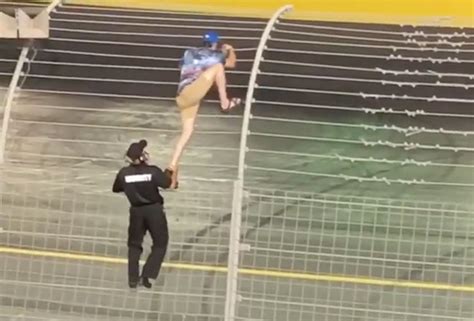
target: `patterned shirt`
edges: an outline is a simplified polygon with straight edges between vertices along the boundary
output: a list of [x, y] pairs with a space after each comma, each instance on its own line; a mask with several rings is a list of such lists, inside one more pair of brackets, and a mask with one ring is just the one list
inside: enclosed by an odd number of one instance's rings
[[199, 77], [201, 73], [210, 67], [216, 64], [220, 63], [224, 64], [226, 59], [225, 55], [222, 51], [214, 50], [207, 48], [193, 48], [186, 50], [180, 62], [181, 71], [180, 76], [180, 81], [178, 87], [178, 93], [181, 92], [184, 87], [190, 84]]

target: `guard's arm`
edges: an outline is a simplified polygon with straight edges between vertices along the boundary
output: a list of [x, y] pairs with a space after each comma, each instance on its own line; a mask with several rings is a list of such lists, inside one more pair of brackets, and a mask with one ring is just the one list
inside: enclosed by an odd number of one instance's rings
[[123, 188], [122, 183], [120, 172], [116, 175], [116, 176], [115, 180], [113, 184], [112, 190], [114, 193], [118, 193], [123, 192]]
[[172, 182], [171, 178], [172, 172], [167, 169], [163, 172], [160, 168], [156, 167], [155, 166], [156, 169], [152, 176], [157, 188], [160, 187], [166, 189], [170, 187]]

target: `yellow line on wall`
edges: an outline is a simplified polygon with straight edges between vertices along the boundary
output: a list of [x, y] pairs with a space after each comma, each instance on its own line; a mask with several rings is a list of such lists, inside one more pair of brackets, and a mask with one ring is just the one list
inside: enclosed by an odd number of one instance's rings
[[292, 4], [295, 8], [288, 18], [308, 20], [318, 20], [375, 23], [432, 25], [464, 27], [474, 27], [474, 0], [457, 0], [453, 1], [443, 0], [303, 0], [262, 0], [258, 1], [246, 0], [180, 0], [172, 1], [136, 0], [67, 0], [66, 4], [72, 4], [100, 6], [150, 9], [177, 11], [198, 12], [231, 16], [244, 16], [269, 18], [273, 12], [283, 5]]
[[[262, 269], [240, 268], [239, 272], [241, 275], [267, 277], [294, 280], [300, 280], [318, 282], [335, 282], [379, 286], [388, 286], [402, 288], [411, 288], [431, 290], [443, 290], [474, 293], [474, 286], [468, 285], [467, 286], [438, 283], [423, 282], [388, 279], [368, 278], [343, 275], [337, 275], [315, 274], [299, 272]], [[127, 264], [127, 260], [123, 258], [64, 252], [24, 249], [8, 247], [0, 247], [0, 253], [29, 256], [47, 257], [51, 258], [98, 262], [116, 264]], [[197, 264], [183, 263], [165, 262], [162, 267], [174, 269], [210, 272], [226, 273], [228, 268], [221, 266], [205, 265]]]

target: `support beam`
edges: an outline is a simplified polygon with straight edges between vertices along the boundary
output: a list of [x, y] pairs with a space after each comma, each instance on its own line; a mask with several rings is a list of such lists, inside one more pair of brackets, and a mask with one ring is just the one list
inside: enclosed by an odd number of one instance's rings
[[11, 111], [12, 106], [14, 97], [14, 93], [19, 81], [23, 66], [26, 60], [29, 49], [26, 45], [22, 50], [19, 58], [13, 75], [8, 89], [3, 110], [3, 119], [0, 137], [0, 164], [3, 164], [5, 160], [5, 154], [7, 134], [10, 121]]
[[45, 9], [36, 16], [32, 18], [21, 9], [17, 9], [18, 35], [19, 39], [45, 39], [49, 37], [49, 13]]
[[[3, 108], [3, 115], [2, 126], [0, 136], [0, 164], [4, 164], [5, 158], [6, 143], [11, 115], [11, 111], [13, 103], [15, 91], [18, 85], [23, 68], [24, 65], [27, 60], [29, 49], [28, 45], [24, 45], [22, 49], [13, 75], [8, 89], [7, 94]], [[37, 26], [42, 27], [47, 23], [49, 27], [49, 14], [54, 11], [54, 9], [62, 3], [62, 0], [54, 0], [44, 11], [37, 16], [38, 20], [34, 21], [30, 21], [25, 16], [23, 23], [27, 23], [27, 27], [33, 27]], [[17, 31], [16, 20], [15, 22], [15, 37], [17, 37], [16, 33]], [[26, 37], [29, 38], [36, 38], [34, 37]], [[24, 15], [26, 15], [22, 10]]]
[[16, 39], [17, 37], [17, 23], [15, 17], [12, 17], [2, 12], [0, 12], [0, 30], [1, 38], [6, 39]]

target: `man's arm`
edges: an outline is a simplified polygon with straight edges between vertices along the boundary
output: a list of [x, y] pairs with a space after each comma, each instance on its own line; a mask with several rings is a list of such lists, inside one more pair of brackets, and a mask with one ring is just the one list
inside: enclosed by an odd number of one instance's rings
[[121, 178], [121, 172], [120, 172], [118, 173], [117, 174], [115, 180], [113, 184], [112, 190], [114, 193], [118, 193], [123, 192], [123, 188]]
[[236, 67], [237, 58], [233, 47], [227, 44], [222, 45], [222, 49], [226, 57], [225, 65], [223, 65], [227, 68], [231, 68], [232, 69]]
[[152, 178], [157, 187], [160, 187], [166, 189], [170, 187], [172, 182], [171, 177], [171, 172], [167, 169], [163, 172], [159, 167], [153, 166], [155, 167], [155, 171], [153, 174]]

